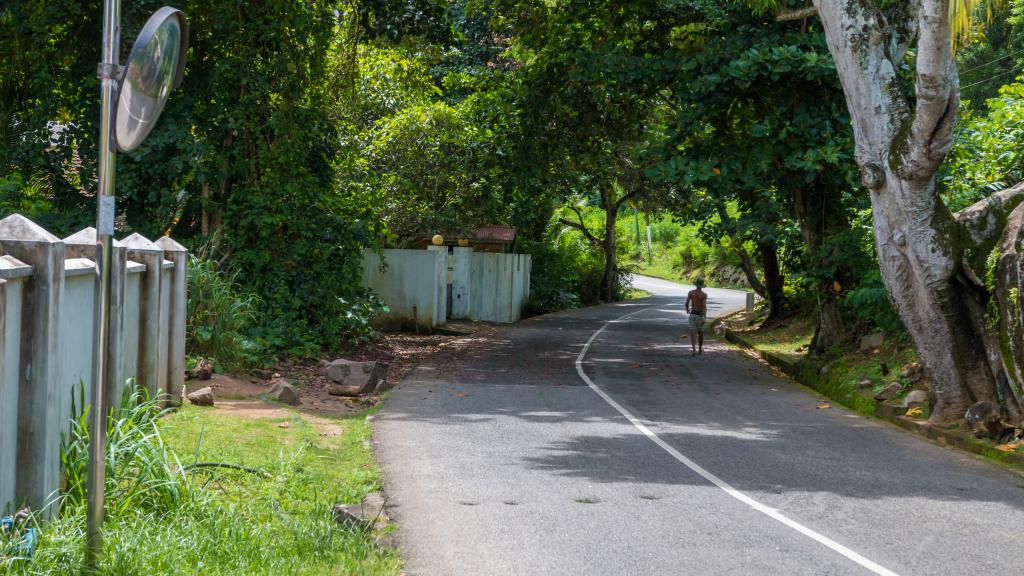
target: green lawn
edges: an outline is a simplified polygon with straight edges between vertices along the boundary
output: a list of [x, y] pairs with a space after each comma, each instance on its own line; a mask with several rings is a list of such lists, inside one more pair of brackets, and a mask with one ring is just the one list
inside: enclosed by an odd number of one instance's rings
[[[117, 575], [184, 574], [207, 575], [397, 575], [402, 565], [396, 551], [376, 545], [374, 536], [344, 529], [332, 521], [330, 512], [335, 503], [359, 502], [366, 493], [379, 489], [380, 475], [369, 446], [371, 427], [364, 414], [341, 419], [313, 418], [293, 411], [274, 410], [269, 418], [232, 416], [220, 410], [187, 406], [159, 420], [158, 429], [163, 441], [149, 440], [164, 457], [159, 465], [169, 467], [168, 477], [182, 476], [181, 484], [170, 481], [155, 489], [130, 490], [111, 503], [106, 525], [104, 574]], [[41, 525], [42, 538], [34, 561], [0, 559], [0, 574], [70, 574], [79, 572], [84, 520], [81, 511], [67, 511], [55, 522]], [[178, 463], [185, 467], [196, 462], [216, 462], [246, 466], [264, 472], [255, 473], [219, 468], [200, 468], [182, 473]]]

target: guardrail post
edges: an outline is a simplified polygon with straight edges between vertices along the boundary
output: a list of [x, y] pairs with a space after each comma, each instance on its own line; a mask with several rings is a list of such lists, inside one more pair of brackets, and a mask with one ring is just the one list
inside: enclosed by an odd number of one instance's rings
[[161, 290], [163, 271], [163, 250], [136, 232], [120, 241], [127, 250], [128, 259], [147, 267], [141, 275], [139, 304], [138, 357], [137, 364], [136, 385], [148, 391], [151, 398], [156, 398], [167, 390], [160, 388], [160, 383], [167, 380], [159, 374]]
[[[135, 375], [126, 373], [121, 360], [128, 342], [125, 335], [125, 312], [126, 302], [125, 289], [127, 270], [127, 252], [123, 244], [115, 240], [112, 242], [111, 259], [111, 275], [110, 335], [107, 358], [109, 369], [104, 392], [108, 407], [116, 408], [119, 404], [126, 381]], [[64, 239], [66, 256], [70, 258], [87, 258], [95, 261], [98, 240], [95, 227], [88, 227]], [[96, 302], [93, 306], [99, 306], [99, 289], [97, 276]]]
[[169, 332], [167, 373], [167, 387], [170, 405], [180, 405], [182, 401], [182, 392], [184, 387], [185, 357], [187, 310], [187, 281], [188, 253], [186, 248], [169, 237], [162, 237], [153, 243], [164, 251], [165, 258], [174, 264], [170, 282], [170, 293], [166, 296], [169, 300]]
[[32, 268], [11, 256], [0, 256], [0, 515], [12, 513], [16, 505], [15, 495], [17, 460], [19, 375], [21, 348], [20, 343], [24, 284], [32, 272]]
[[68, 428], [68, 422], [58, 420], [60, 403], [70, 403], [71, 398], [58, 396], [62, 383], [60, 371], [61, 352], [60, 331], [64, 285], [64, 246], [60, 239], [21, 215], [15, 214], [0, 220], [0, 251], [32, 266], [32, 274], [25, 286], [24, 309], [21, 319], [22, 338], [18, 371], [17, 463], [16, 468], [15, 497], [18, 502], [27, 504], [47, 517], [53, 514], [51, 498], [56, 495], [60, 485], [60, 442], [63, 434]]

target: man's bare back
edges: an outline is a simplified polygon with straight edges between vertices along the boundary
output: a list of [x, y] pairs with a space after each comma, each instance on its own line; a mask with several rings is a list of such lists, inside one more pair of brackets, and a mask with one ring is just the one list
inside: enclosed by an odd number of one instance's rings
[[699, 289], [694, 289], [689, 292], [687, 298], [690, 303], [690, 308], [688, 309], [692, 312], [697, 312], [706, 313], [707, 303], [707, 293], [706, 293]]
[[706, 318], [707, 302], [707, 295], [702, 289], [705, 283], [701, 277], [695, 280], [696, 288], [688, 293], [684, 306], [689, 316], [688, 321], [691, 333], [691, 346], [694, 355], [703, 352], [703, 338], [704, 326]]

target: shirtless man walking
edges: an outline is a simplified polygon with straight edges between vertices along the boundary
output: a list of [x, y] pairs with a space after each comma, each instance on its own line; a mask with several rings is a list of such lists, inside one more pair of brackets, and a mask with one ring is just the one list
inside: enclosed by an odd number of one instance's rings
[[692, 355], [703, 354], [703, 339], [707, 308], [707, 294], [701, 291], [705, 284], [703, 278], [697, 278], [694, 282], [696, 288], [688, 293], [685, 303], [685, 309], [689, 316], [688, 320], [690, 328], [691, 337]]

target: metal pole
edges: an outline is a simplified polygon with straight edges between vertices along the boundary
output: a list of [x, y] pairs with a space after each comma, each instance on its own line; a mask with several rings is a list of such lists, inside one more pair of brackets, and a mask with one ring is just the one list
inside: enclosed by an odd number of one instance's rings
[[653, 244], [650, 240], [650, 211], [643, 215], [647, 218], [647, 263], [653, 263], [654, 259]]
[[635, 228], [635, 239], [637, 244], [639, 245], [641, 241], [640, 238], [640, 227], [638, 215], [638, 205], [634, 204]]
[[103, 391], [111, 368], [108, 357], [110, 326], [112, 236], [114, 231], [116, 150], [112, 141], [112, 125], [115, 105], [114, 98], [118, 75], [120, 19], [120, 0], [104, 0], [104, 11], [102, 49], [102, 61], [99, 68], [101, 83], [101, 104], [97, 206], [97, 298], [94, 346], [94, 378], [91, 398], [89, 460], [87, 491], [87, 530], [84, 568], [87, 573], [98, 571], [102, 547], [102, 526], [104, 514], [106, 423], [107, 409]]

